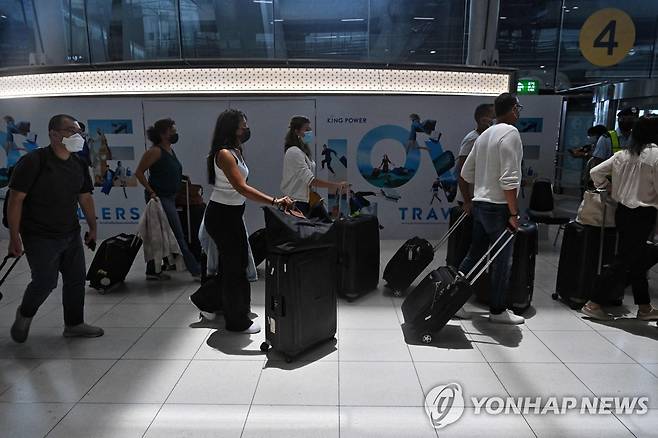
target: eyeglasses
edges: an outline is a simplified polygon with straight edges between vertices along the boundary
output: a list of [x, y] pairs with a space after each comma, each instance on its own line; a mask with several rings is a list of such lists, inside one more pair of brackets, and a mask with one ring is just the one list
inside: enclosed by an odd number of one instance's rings
[[79, 129], [74, 127], [69, 127], [71, 128], [58, 129], [55, 131], [60, 132], [64, 132], [69, 134], [72, 135], [79, 133], [80, 133], [80, 131]]

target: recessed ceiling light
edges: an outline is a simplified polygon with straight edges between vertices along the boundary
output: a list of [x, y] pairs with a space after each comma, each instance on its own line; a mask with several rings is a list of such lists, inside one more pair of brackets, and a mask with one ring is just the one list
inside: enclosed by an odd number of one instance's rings
[[574, 6], [573, 5], [572, 10], [578, 10], [579, 8], [579, 6]]
[[414, 20], [426, 20], [431, 21], [436, 19], [433, 17], [413, 17]]
[[339, 20], [342, 22], [361, 22], [366, 20], [363, 18], [346, 18]]
[[540, 69], [544, 69], [545, 67], [545, 65], [540, 65], [539, 67]]
[[436, 50], [432, 50], [431, 49], [430, 54], [435, 54], [436, 52]]
[[499, 19], [501, 20], [505, 20], [509, 17], [504, 16], [500, 16]]

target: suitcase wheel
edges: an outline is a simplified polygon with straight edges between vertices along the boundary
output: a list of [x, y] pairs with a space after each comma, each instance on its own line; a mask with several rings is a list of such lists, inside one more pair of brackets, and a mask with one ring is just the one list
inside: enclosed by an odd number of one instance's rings
[[392, 289], [392, 292], [395, 297], [401, 297], [403, 295], [403, 291], [398, 289]]
[[263, 352], [267, 352], [269, 350], [270, 346], [267, 342], [263, 342], [260, 347], [260, 350]]
[[551, 295], [551, 296], [553, 300], [558, 300], [559, 296], [557, 292], [556, 292]]
[[431, 344], [433, 339], [433, 338], [432, 334], [428, 333], [426, 333], [422, 335], [421, 340], [424, 344]]

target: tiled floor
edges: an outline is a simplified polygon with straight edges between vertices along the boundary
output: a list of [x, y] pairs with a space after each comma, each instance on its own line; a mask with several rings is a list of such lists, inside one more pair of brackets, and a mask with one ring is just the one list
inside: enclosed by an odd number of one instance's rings
[[[628, 296], [626, 319], [605, 325], [582, 319], [578, 313], [551, 299], [559, 251], [543, 241], [536, 268], [535, 295], [526, 325], [519, 327], [492, 326], [486, 319], [486, 310], [471, 302], [468, 307], [476, 313], [471, 321], [451, 321], [432, 346], [406, 344], [401, 327], [401, 300], [376, 291], [353, 303], [339, 302], [337, 339], [304, 354], [301, 359], [288, 365], [276, 354], [263, 355], [258, 349], [265, 335], [231, 335], [200, 319], [186, 297], [197, 287], [185, 274], [177, 274], [170, 283], [148, 283], [142, 278], [143, 262], [137, 261], [125, 285], [104, 296], [88, 290], [86, 312], [88, 322], [104, 326], [107, 335], [97, 339], [63, 339], [60, 292], [52, 294], [37, 316], [27, 343], [16, 346], [7, 334], [28, 276], [24, 260], [3, 288], [5, 298], [0, 303], [0, 437], [123, 437], [396, 437], [479, 436], [496, 437], [658, 437], [658, 327], [631, 319], [636, 309]], [[644, 415], [495, 415], [477, 414], [471, 396], [534, 397], [649, 396], [649, 411]], [[424, 394], [437, 385], [458, 382], [465, 392], [464, 414], [458, 422], [438, 431], [432, 429], [424, 408]], [[264, 281], [252, 285], [252, 310], [263, 327]], [[382, 267], [401, 242], [386, 240], [382, 244]], [[442, 262], [445, 254], [438, 252], [434, 265]], [[657, 273], [652, 273], [652, 290], [656, 289]]]

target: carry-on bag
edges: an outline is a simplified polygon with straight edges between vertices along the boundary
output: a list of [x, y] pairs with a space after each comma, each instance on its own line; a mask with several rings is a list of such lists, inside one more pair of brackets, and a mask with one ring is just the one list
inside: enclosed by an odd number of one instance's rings
[[91, 287], [104, 293], [117, 284], [124, 281], [142, 245], [142, 240], [136, 235], [123, 233], [110, 238], [102, 242], [95, 255], [87, 274], [86, 278], [90, 283]]
[[267, 252], [267, 244], [266, 231], [264, 227], [252, 233], [248, 238], [254, 260], [255, 266], [257, 267], [265, 260]]
[[507, 228], [468, 273], [464, 274], [449, 266], [440, 267], [429, 274], [421, 282], [408, 296], [403, 303], [401, 308], [406, 326], [412, 329], [422, 343], [430, 344], [436, 335], [468, 300], [473, 295], [473, 287], [489, 266], [514, 237], [515, 233]]
[[205, 213], [206, 207], [202, 197], [203, 190], [200, 186], [190, 183], [189, 178], [182, 178], [183, 185], [176, 196], [175, 201], [184, 236], [190, 250], [198, 262], [202, 263], [202, 248], [198, 237], [199, 229]]
[[[334, 225], [336, 232], [336, 244], [338, 260], [337, 275], [339, 296], [351, 301], [368, 292], [378, 287], [380, 272], [380, 254], [379, 223], [376, 216], [363, 214], [355, 217], [343, 216], [335, 220]], [[346, 204], [351, 205], [351, 197], [348, 190]], [[339, 197], [340, 204], [343, 197]]]
[[386, 286], [390, 289], [395, 296], [402, 296], [403, 294], [421, 273], [434, 260], [434, 254], [439, 247], [449, 239], [452, 234], [468, 216], [464, 211], [435, 246], [434, 246], [427, 240], [417, 236], [406, 241], [398, 250], [387, 264], [383, 274], [383, 279], [387, 282]]
[[290, 251], [274, 249], [269, 250], [266, 262], [265, 299], [265, 331], [266, 341], [261, 346], [261, 351], [266, 351], [270, 348], [282, 354], [287, 363], [306, 350], [335, 336], [337, 325], [337, 299], [336, 264], [327, 261], [336, 259], [335, 245], [316, 246], [307, 250], [296, 250]]
[[[573, 221], [566, 225], [563, 237], [559, 260], [555, 293], [551, 297], [556, 300], [560, 298], [573, 309], [580, 309], [593, 295], [596, 290], [598, 296], [607, 298], [600, 304], [619, 305], [623, 302], [623, 289], [622, 282], [609, 267], [614, 261], [617, 252], [618, 240], [618, 234], [616, 228], [608, 227], [607, 212], [608, 201], [602, 203], [603, 218], [598, 226], [586, 225]], [[606, 292], [598, 292], [599, 287], [604, 287]], [[603, 276], [607, 277], [605, 281], [601, 280]]]
[[[4, 259], [0, 266], [0, 274], [4, 270], [9, 260], [13, 258], [13, 261], [0, 280], [0, 286], [2, 286], [19, 261], [22, 256], [20, 256], [15, 258], [7, 255]], [[3, 297], [3, 295], [0, 291], [0, 301]]]

